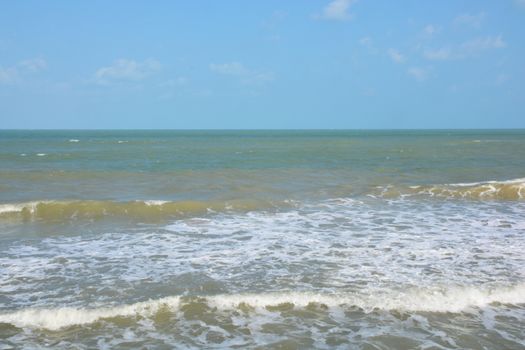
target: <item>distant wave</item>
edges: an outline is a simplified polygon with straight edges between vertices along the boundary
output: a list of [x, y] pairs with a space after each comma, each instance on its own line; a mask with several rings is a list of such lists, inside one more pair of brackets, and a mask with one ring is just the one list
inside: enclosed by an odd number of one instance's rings
[[503, 181], [492, 181], [468, 183], [446, 184], [427, 185], [415, 186], [379, 186], [370, 195], [375, 197], [392, 198], [399, 197], [422, 196], [444, 198], [459, 198], [479, 200], [525, 200], [525, 178]]
[[[151, 220], [182, 216], [200, 215], [212, 212], [242, 212], [280, 208], [290, 208], [299, 202], [291, 200], [271, 201], [252, 199], [235, 199], [226, 201], [173, 201], [151, 200], [118, 201], [100, 200], [47, 200], [18, 203], [6, 203], [0, 204], [0, 219], [47, 220], [88, 219], [100, 219], [106, 217], [125, 217], [146, 220]], [[381, 199], [412, 198], [427, 198], [432, 197], [446, 199], [495, 200], [501, 200], [518, 201], [525, 200], [525, 178], [504, 181], [490, 181], [484, 182], [428, 185], [410, 186], [377, 186], [365, 194], [372, 197]]]
[[121, 202], [117, 201], [85, 200], [73, 200], [71, 201], [36, 201], [20, 203], [10, 203], [0, 204], [0, 219], [47, 220], [88, 219], [100, 219], [106, 217], [126, 217], [147, 220], [175, 217], [180, 216], [205, 214], [210, 212], [247, 211], [271, 208], [273, 204], [267, 201], [247, 200], [213, 201], [175, 201], [141, 200]]
[[63, 307], [46, 309], [29, 308], [9, 313], [0, 314], [0, 323], [8, 323], [18, 327], [39, 328], [54, 330], [69, 326], [89, 324], [102, 319], [109, 319], [117, 317], [153, 317], [158, 313], [164, 311], [176, 312], [182, 310], [189, 310], [193, 307], [198, 307], [204, 303], [213, 308], [220, 310], [232, 310], [241, 309], [248, 312], [269, 311], [274, 311], [278, 312], [292, 308], [303, 308], [316, 305], [326, 308], [347, 307], [358, 307], [364, 312], [370, 312], [374, 310], [417, 312], [445, 312], [458, 313], [471, 308], [483, 308], [495, 303], [518, 305], [525, 303], [525, 284], [519, 284], [512, 287], [501, 287], [493, 289], [486, 289], [470, 287], [453, 287], [442, 289], [430, 290], [420, 289], [397, 294], [393, 292], [384, 295], [332, 294], [320, 294], [304, 292], [289, 292], [254, 294], [239, 294], [185, 297], [173, 296], [126, 305], [90, 309], [86, 308]]

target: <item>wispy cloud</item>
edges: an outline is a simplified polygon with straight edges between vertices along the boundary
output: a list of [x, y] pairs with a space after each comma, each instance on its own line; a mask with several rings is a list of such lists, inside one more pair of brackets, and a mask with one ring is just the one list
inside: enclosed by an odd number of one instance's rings
[[481, 37], [465, 42], [459, 46], [451, 47], [444, 47], [436, 49], [429, 49], [424, 51], [423, 56], [430, 60], [443, 60], [462, 59], [478, 55], [485, 51], [504, 48], [506, 47], [506, 43], [501, 36], [488, 36], [486, 37]]
[[367, 52], [371, 54], [375, 54], [379, 53], [379, 51], [375, 46], [374, 41], [371, 37], [367, 36], [365, 37], [363, 37], [358, 40], [359, 45], [365, 48]]
[[427, 79], [428, 75], [427, 71], [425, 69], [418, 67], [410, 67], [407, 71], [410, 76], [411, 76], [418, 81], [423, 81]]
[[439, 32], [439, 28], [431, 24], [427, 24], [423, 29], [423, 33], [427, 36], [429, 37], [434, 35], [438, 33]]
[[189, 79], [181, 76], [174, 79], [169, 79], [159, 84], [162, 87], [166, 87], [170, 88], [175, 87], [186, 85], [188, 83]]
[[158, 85], [162, 91], [158, 96], [158, 100], [170, 100], [175, 98], [183, 91], [185, 86], [189, 83], [189, 79], [183, 76], [180, 76], [173, 79], [169, 79], [161, 82]]
[[161, 69], [161, 64], [157, 61], [153, 59], [149, 59], [142, 62], [126, 59], [119, 59], [114, 61], [112, 65], [99, 68], [96, 72], [94, 78], [95, 82], [102, 85], [106, 85], [114, 82], [135, 81], [140, 81], [149, 77]]
[[18, 78], [18, 72], [16, 68], [17, 67], [10, 67], [4, 68], [0, 66], [0, 83], [3, 84], [8, 84], [13, 82], [17, 80]]
[[282, 11], [274, 11], [270, 17], [262, 22], [262, 26], [267, 29], [273, 30], [274, 29], [286, 18], [286, 12]]
[[369, 37], [363, 37], [359, 40], [359, 44], [368, 48], [372, 47], [372, 39]]
[[504, 40], [499, 36], [486, 36], [488, 37], [477, 38], [473, 40], [464, 43], [461, 47], [463, 52], [470, 55], [480, 53], [478, 52], [494, 49], [505, 48], [506, 44]]
[[517, 5], [522, 8], [525, 9], [525, 0], [515, 0], [516, 5]]
[[280, 11], [274, 11], [270, 17], [262, 21], [262, 27], [266, 30], [265, 39], [272, 42], [277, 42], [281, 40], [281, 35], [279, 31], [280, 24], [284, 21], [287, 15], [286, 12]]
[[450, 48], [446, 47], [442, 47], [444, 48], [426, 50], [424, 53], [424, 57], [430, 60], [448, 60], [452, 58], [453, 54]]
[[454, 19], [454, 24], [461, 26], [466, 26], [474, 28], [480, 28], [482, 24], [482, 23], [486, 16], [484, 12], [479, 12], [481, 13], [473, 14], [466, 13], [458, 16]]
[[37, 72], [43, 70], [47, 68], [47, 63], [44, 59], [40, 58], [32, 58], [34, 59], [29, 59], [21, 61], [17, 64], [21, 67], [31, 72]]
[[210, 70], [218, 74], [230, 76], [238, 78], [242, 83], [249, 84], [259, 84], [271, 81], [275, 78], [273, 73], [269, 72], [264, 72], [252, 70], [245, 67], [242, 63], [238, 62], [231, 62], [229, 63], [225, 63], [217, 64], [213, 63], [209, 65]]
[[325, 7], [321, 13], [315, 16], [318, 19], [343, 21], [352, 19], [353, 15], [349, 11], [351, 6], [357, 1], [355, 0], [333, 0]]
[[46, 69], [47, 67], [47, 63], [44, 59], [40, 58], [33, 58], [20, 61], [14, 65], [4, 68], [0, 65], [0, 84], [10, 84], [20, 82], [23, 78], [32, 73], [36, 73]]
[[387, 52], [392, 61], [399, 64], [405, 62], [405, 56], [401, 54], [398, 50], [390, 48]]

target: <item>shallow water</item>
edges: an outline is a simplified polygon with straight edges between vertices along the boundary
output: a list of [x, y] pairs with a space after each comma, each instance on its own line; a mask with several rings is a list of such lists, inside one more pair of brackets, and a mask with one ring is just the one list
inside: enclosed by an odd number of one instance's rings
[[525, 349], [525, 156], [525, 131], [217, 131], [213, 132], [181, 131], [1, 131], [0, 142], [0, 348], [204, 348]]

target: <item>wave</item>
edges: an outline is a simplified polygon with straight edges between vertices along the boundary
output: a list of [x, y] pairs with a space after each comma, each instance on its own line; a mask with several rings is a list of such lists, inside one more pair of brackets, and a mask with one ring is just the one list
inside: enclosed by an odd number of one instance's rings
[[488, 289], [469, 287], [454, 287], [438, 289], [419, 289], [396, 294], [395, 292], [374, 295], [354, 294], [325, 294], [302, 292], [289, 292], [254, 294], [238, 294], [207, 296], [173, 296], [121, 306], [96, 308], [82, 308], [64, 307], [49, 309], [30, 308], [0, 315], [0, 323], [8, 323], [21, 328], [41, 328], [53, 330], [71, 326], [90, 324], [100, 320], [121, 317], [153, 317], [161, 311], [176, 312], [202, 306], [203, 302], [215, 309], [224, 311], [240, 309], [247, 312], [270, 311], [284, 311], [290, 308], [302, 308], [319, 305], [329, 309], [339, 307], [357, 307], [368, 313], [375, 310], [417, 312], [457, 313], [474, 308], [484, 308], [495, 303], [515, 305], [525, 304], [525, 282], [519, 285]]
[[0, 323], [8, 323], [18, 327], [39, 328], [54, 330], [70, 326], [88, 324], [96, 322], [97, 320], [118, 317], [129, 317], [139, 315], [146, 317], [154, 315], [163, 307], [173, 308], [179, 305], [180, 297], [174, 296], [127, 305], [107, 308], [87, 309], [80, 308], [64, 307], [53, 309], [27, 309], [7, 314], [0, 314]]
[[417, 196], [426, 196], [442, 198], [458, 198], [480, 200], [525, 200], [525, 178], [520, 178], [506, 181], [492, 181], [468, 183], [446, 184], [411, 186], [380, 186], [376, 188], [371, 195], [375, 197], [391, 198]]
[[139, 200], [123, 202], [115, 201], [85, 200], [61, 201], [37, 201], [21, 203], [12, 203], [0, 204], [0, 218], [9, 219], [36, 220], [44, 220], [48, 221], [74, 219], [99, 219], [107, 217], [124, 217], [145, 220], [152, 220], [189, 215], [198, 215], [213, 212], [226, 212], [230, 211], [243, 212], [271, 208], [275, 205], [271, 202], [258, 200], [239, 200], [225, 201], [172, 201], [150, 200]]
[[[226, 201], [173, 201], [151, 200], [118, 201], [98, 200], [47, 200], [18, 203], [8, 203], [0, 204], [0, 219], [47, 220], [90, 219], [98, 219], [106, 217], [125, 217], [143, 220], [153, 220], [190, 215], [201, 215], [213, 212], [244, 212], [277, 208], [285, 208], [296, 207], [298, 201], [290, 200], [273, 201], [254, 199], [235, 199]], [[506, 181], [495, 181], [434, 185], [402, 186], [378, 186], [365, 194], [372, 197], [384, 199], [414, 197], [432, 197], [450, 199], [498, 200], [525, 200], [525, 177]]]

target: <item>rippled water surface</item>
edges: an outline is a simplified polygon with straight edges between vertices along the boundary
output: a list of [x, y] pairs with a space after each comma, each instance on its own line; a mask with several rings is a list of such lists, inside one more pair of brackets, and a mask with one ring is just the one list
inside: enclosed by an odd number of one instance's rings
[[0, 131], [0, 349], [23, 348], [83, 349], [260, 348], [291, 349], [525, 349], [525, 156], [525, 132], [519, 131], [124, 131]]

